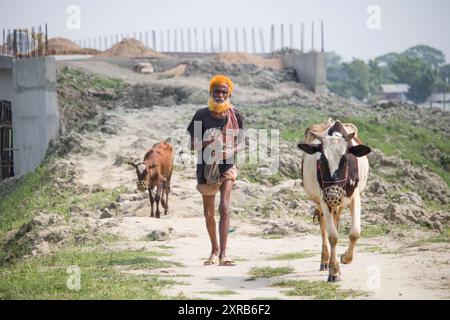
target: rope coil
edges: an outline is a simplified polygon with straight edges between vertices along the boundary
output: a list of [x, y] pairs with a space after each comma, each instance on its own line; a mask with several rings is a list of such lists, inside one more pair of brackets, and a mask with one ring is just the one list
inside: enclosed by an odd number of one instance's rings
[[[220, 179], [220, 173], [218, 161], [218, 158], [214, 155], [212, 163], [206, 163], [204, 170], [204, 176], [208, 184], [214, 185], [219, 183]], [[211, 131], [209, 139], [214, 138], [214, 142], [210, 144], [207, 148], [213, 151], [215, 150], [219, 150], [223, 149], [222, 132], [217, 129]]]

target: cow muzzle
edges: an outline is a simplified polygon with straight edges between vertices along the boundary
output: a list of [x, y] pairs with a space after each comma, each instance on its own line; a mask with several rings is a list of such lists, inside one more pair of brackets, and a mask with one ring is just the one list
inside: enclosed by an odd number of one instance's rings
[[146, 181], [138, 181], [137, 184], [137, 188], [139, 191], [144, 192], [148, 189], [149, 185], [150, 184]]
[[345, 194], [345, 190], [341, 187], [337, 185], [332, 185], [330, 186], [325, 188], [323, 193], [323, 197], [325, 202], [329, 207], [329, 208], [333, 210], [335, 209], [343, 203], [344, 198]]

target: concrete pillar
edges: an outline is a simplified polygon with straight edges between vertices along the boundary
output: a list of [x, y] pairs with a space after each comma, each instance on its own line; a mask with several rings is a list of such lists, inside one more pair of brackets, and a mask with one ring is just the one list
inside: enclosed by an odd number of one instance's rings
[[59, 114], [57, 102], [56, 79], [56, 65], [54, 57], [37, 57], [35, 58], [16, 60], [13, 67], [13, 85], [14, 97], [12, 103], [13, 127], [13, 145], [17, 150], [14, 159], [14, 164], [16, 176], [21, 176], [35, 169], [41, 162], [44, 158], [49, 145], [49, 141], [58, 137], [59, 133]]
[[261, 49], [261, 53], [264, 53], [265, 51], [264, 40], [263, 29], [261, 28], [259, 28], [260, 43]]
[[238, 32], [238, 28], [235, 28], [235, 51], [238, 52], [239, 52], [239, 41]]
[[298, 81], [304, 84], [308, 88], [319, 95], [326, 93], [326, 76], [325, 57], [325, 53], [321, 52], [313, 52], [295, 54], [287, 54], [283, 55], [283, 60], [286, 67], [295, 69], [297, 74]]
[[252, 41], [252, 53], [255, 54], [256, 52], [256, 39], [255, 28], [253, 28], [251, 29]]

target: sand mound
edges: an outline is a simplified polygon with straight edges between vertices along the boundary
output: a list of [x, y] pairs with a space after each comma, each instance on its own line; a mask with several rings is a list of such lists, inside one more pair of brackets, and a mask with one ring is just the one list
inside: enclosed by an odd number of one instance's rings
[[229, 64], [253, 64], [260, 67], [268, 67], [272, 68], [279, 69], [283, 68], [283, 64], [281, 58], [275, 58], [267, 59], [259, 56], [246, 53], [224, 52], [224, 53], [217, 54], [215, 58], [217, 61]]
[[114, 45], [109, 49], [99, 54], [98, 56], [107, 57], [135, 58], [138, 57], [163, 57], [165, 56], [147, 47], [141, 42], [135, 39], [131, 38], [125, 38], [120, 42]]
[[82, 48], [77, 44], [69, 39], [63, 38], [52, 38], [48, 40], [48, 48], [49, 54], [54, 55], [59, 55], [80, 54], [97, 54], [99, 50], [91, 49], [86, 49]]

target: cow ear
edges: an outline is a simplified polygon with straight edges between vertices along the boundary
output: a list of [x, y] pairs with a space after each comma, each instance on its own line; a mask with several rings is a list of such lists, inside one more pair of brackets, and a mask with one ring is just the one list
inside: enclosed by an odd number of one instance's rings
[[356, 156], [357, 157], [362, 157], [370, 153], [371, 152], [371, 148], [365, 145], [357, 145], [349, 148], [349, 152]]
[[135, 168], [138, 166], [134, 163], [135, 162], [130, 161], [129, 161], [126, 163]]
[[315, 144], [299, 143], [298, 146], [301, 150], [309, 154], [313, 154], [317, 152], [320, 152], [320, 146], [319, 144]]

